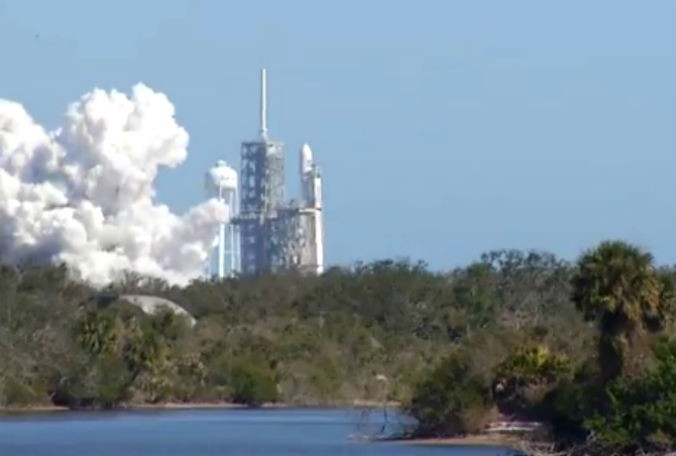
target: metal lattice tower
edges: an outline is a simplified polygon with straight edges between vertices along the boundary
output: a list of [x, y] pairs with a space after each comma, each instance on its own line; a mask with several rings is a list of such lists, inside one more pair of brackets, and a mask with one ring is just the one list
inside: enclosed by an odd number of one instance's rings
[[275, 227], [278, 216], [277, 208], [283, 204], [285, 196], [284, 169], [284, 147], [282, 143], [270, 141], [267, 134], [267, 111], [266, 72], [262, 69], [261, 78], [260, 139], [256, 141], [243, 142], [241, 148], [240, 192], [241, 200], [237, 222], [240, 227], [241, 257], [242, 274], [250, 274], [273, 271], [278, 255], [275, 239]]
[[[260, 120], [259, 140], [243, 142], [241, 146], [240, 199], [239, 214], [233, 222], [239, 226], [240, 240], [241, 270], [242, 274], [256, 274], [274, 272], [284, 269], [322, 271], [312, 253], [316, 251], [314, 239], [318, 239], [323, 244], [323, 237], [309, 237], [308, 234], [317, 231], [307, 227], [315, 226], [308, 217], [316, 217], [318, 208], [308, 208], [306, 203], [285, 200], [284, 143], [269, 140], [267, 125], [267, 92], [266, 69], [261, 70]], [[306, 178], [320, 186], [321, 175], [311, 176], [307, 174]]]

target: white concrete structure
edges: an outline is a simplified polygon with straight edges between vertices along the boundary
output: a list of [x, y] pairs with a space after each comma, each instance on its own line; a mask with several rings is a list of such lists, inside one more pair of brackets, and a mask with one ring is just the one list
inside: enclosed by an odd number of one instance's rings
[[173, 312], [178, 315], [186, 317], [192, 326], [196, 323], [196, 319], [180, 306], [172, 301], [157, 296], [147, 295], [130, 295], [121, 295], [119, 299], [139, 308], [145, 313], [149, 315], [153, 315], [165, 308]]

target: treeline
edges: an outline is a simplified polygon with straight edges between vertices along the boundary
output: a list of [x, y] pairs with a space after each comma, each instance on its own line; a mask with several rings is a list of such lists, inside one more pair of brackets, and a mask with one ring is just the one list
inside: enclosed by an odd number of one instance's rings
[[[581, 350], [586, 337], [576, 337], [587, 328], [569, 301], [569, 265], [546, 253], [505, 251], [486, 254], [476, 264], [447, 273], [433, 273], [422, 264], [408, 261], [383, 261], [330, 269], [320, 277], [303, 277], [291, 274], [212, 281], [198, 281], [185, 288], [171, 287], [160, 281], [132, 276], [100, 292], [69, 280], [66, 268], [46, 266], [0, 267], [0, 404], [7, 405], [54, 403], [76, 406], [113, 406], [124, 403], [142, 402], [223, 400], [256, 403], [278, 400], [294, 404], [325, 404], [364, 400], [406, 400], [421, 370], [438, 362], [449, 349], [479, 332], [502, 328], [551, 328], [546, 337], [553, 347], [572, 352]], [[119, 299], [123, 294], [146, 294], [164, 297], [182, 306], [198, 320], [194, 328], [169, 312], [150, 317]], [[385, 386], [376, 376], [383, 375], [389, 380]]]
[[[0, 267], [0, 406], [63, 405], [71, 407], [112, 407], [138, 403], [226, 401], [255, 405], [276, 401], [292, 404], [343, 404], [360, 400], [401, 402], [418, 421], [415, 436], [454, 435], [478, 431], [490, 420], [499, 416], [540, 419], [550, 423], [558, 442], [576, 444], [605, 429], [614, 429], [606, 419], [619, 426], [607, 440], [640, 441], [634, 429], [625, 436], [625, 411], [608, 398], [637, 401], [663, 381], [671, 346], [665, 342], [654, 349], [656, 337], [668, 333], [673, 312], [669, 305], [676, 272], [672, 269], [654, 269], [650, 256], [622, 243], [609, 243], [583, 257], [573, 265], [546, 252], [505, 250], [488, 253], [466, 267], [443, 273], [432, 272], [422, 263], [389, 260], [330, 269], [319, 278], [285, 274], [214, 281], [197, 281], [183, 289], [132, 275], [102, 291], [69, 280], [67, 268], [33, 265]], [[168, 311], [147, 315], [121, 298], [129, 293], [162, 296], [182, 306], [197, 320], [195, 324]], [[639, 432], [648, 440], [676, 434], [655, 424]]]

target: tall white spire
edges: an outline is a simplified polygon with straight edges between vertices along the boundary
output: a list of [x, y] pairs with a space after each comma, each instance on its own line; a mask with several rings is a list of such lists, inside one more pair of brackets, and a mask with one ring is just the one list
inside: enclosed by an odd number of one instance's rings
[[261, 71], [261, 77], [260, 84], [261, 82], [260, 95], [260, 131], [261, 139], [267, 140], [267, 91], [266, 70], [264, 67]]

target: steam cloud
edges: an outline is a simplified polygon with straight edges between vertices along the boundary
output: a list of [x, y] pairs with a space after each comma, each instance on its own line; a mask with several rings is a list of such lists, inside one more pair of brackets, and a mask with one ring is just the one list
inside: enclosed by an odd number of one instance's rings
[[82, 279], [96, 285], [103, 285], [117, 279], [126, 271], [162, 278], [172, 283], [183, 284], [201, 275], [220, 223], [228, 218], [227, 207], [214, 198], [193, 208], [181, 216], [174, 215], [167, 206], [154, 203], [153, 183], [160, 167], [176, 167], [187, 157], [188, 133], [174, 120], [174, 107], [164, 94], [155, 92], [143, 84], [134, 86], [130, 97], [117, 91], [93, 90], [68, 107], [62, 127], [49, 132], [35, 122], [20, 104], [0, 99], [0, 257], [4, 262], [17, 263], [26, 261], [65, 262]]

